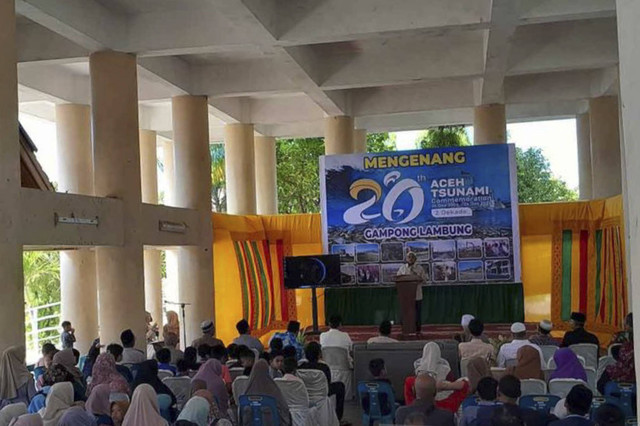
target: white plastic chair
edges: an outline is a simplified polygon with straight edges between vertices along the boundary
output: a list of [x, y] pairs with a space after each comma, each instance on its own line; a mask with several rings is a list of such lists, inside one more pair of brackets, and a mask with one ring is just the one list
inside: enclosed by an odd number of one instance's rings
[[245, 394], [247, 388], [249, 383], [249, 376], [239, 376], [233, 381], [232, 386], [232, 391], [236, 406], [239, 406], [239, 397]]
[[555, 353], [559, 348], [558, 346], [552, 345], [541, 345], [540, 348], [543, 354], [544, 361], [548, 366], [549, 360], [553, 359], [553, 357]]
[[547, 394], [547, 385], [545, 381], [538, 379], [526, 379], [521, 381], [521, 396], [530, 395], [542, 395]]
[[280, 378], [273, 379], [281, 391], [286, 401], [292, 416], [293, 426], [311, 426], [315, 423], [311, 412], [308, 393], [304, 383], [298, 381], [286, 380]]
[[242, 375], [244, 374], [244, 368], [242, 367], [234, 367], [229, 369], [230, 374], [232, 383], [237, 377], [243, 376]]
[[595, 369], [594, 368], [586, 367], [585, 370], [587, 376], [587, 380], [588, 386], [592, 392], [596, 393], [597, 391], [597, 380], [596, 378], [597, 374]]
[[611, 356], [604, 356], [599, 359], [598, 363], [598, 367], [596, 371], [596, 384], [600, 379], [602, 375], [608, 366], [613, 365], [616, 363], [615, 359]]
[[517, 366], [517, 359], [513, 358], [515, 359], [507, 359], [505, 362], [505, 366], [506, 368], [510, 367], [514, 367]]
[[495, 379], [499, 381], [505, 374], [506, 373], [506, 369], [505, 368], [495, 367], [491, 367], [491, 371], [492, 375]]
[[465, 358], [460, 360], [460, 365], [461, 377], [467, 377], [468, 371], [468, 365], [470, 361], [473, 358]]
[[161, 370], [163, 369], [159, 370], [157, 375], [160, 380], [162, 381], [167, 378], [171, 378], [174, 377], [174, 373], [169, 370]]
[[182, 410], [184, 406], [190, 397], [191, 391], [191, 379], [188, 377], [168, 377], [161, 380], [172, 392], [175, 396], [177, 401], [177, 406], [178, 410]]
[[581, 380], [577, 379], [552, 379], [549, 383], [549, 393], [557, 396], [561, 398], [565, 398], [571, 389], [576, 385], [581, 384], [588, 387], [588, 384]]
[[575, 344], [568, 347], [579, 356], [583, 357], [585, 361], [584, 366], [590, 368], [597, 369], [598, 365], [599, 349], [598, 345], [594, 344], [583, 343], [579, 344]]
[[332, 405], [328, 396], [328, 385], [326, 377], [322, 371], [309, 369], [299, 369], [297, 374], [303, 381], [308, 392], [311, 409], [317, 414], [317, 424], [332, 426], [338, 426], [339, 422], [335, 412], [335, 409]]
[[607, 355], [613, 357], [613, 348], [616, 347], [620, 347], [623, 345], [620, 343], [614, 343], [609, 346], [607, 352], [608, 352]]
[[342, 382], [345, 387], [345, 400], [350, 401], [353, 397], [353, 370], [350, 361], [348, 351], [342, 347], [322, 347], [322, 357], [325, 363], [329, 365], [331, 372], [331, 376], [332, 382]]

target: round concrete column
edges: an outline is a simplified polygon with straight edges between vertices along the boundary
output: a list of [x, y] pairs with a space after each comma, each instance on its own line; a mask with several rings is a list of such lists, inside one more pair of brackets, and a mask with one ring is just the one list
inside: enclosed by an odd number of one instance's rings
[[589, 104], [591, 147], [592, 183], [592, 194], [595, 199], [609, 197], [620, 194], [622, 190], [621, 182], [622, 178], [619, 127], [618, 100], [616, 96], [607, 96], [590, 99]]
[[[71, 321], [75, 328], [77, 341], [75, 347], [82, 353], [86, 353], [94, 339], [98, 336], [98, 311], [95, 252], [88, 249], [61, 251], [60, 262], [61, 306], [62, 319]], [[58, 191], [86, 195], [93, 195], [93, 171], [90, 109], [89, 105], [73, 104], [61, 104], [56, 106], [56, 127], [58, 155], [57, 160], [59, 173], [58, 180]]]
[[474, 145], [497, 144], [506, 143], [506, 125], [505, 104], [489, 104], [474, 107]]
[[16, 21], [14, 1], [0, 1], [0, 149], [2, 153], [0, 157], [0, 222], [2, 228], [2, 236], [0, 244], [0, 291], [3, 301], [0, 311], [0, 323], [3, 329], [0, 335], [0, 352], [12, 345], [22, 345], [25, 341], [24, 291], [22, 269], [22, 247], [20, 237], [20, 202], [20, 146], [18, 132], [18, 115], [16, 39], [15, 29]]
[[[140, 144], [140, 157], [142, 201], [145, 203], [154, 204], [158, 203], [157, 151], [157, 136], [155, 131], [145, 130], [140, 130], [139, 134]], [[152, 314], [154, 321], [161, 321], [163, 315], [162, 294], [161, 257], [160, 251], [155, 249], [150, 248], [144, 250], [144, 275], [145, 297], [145, 309]]]
[[354, 153], [367, 153], [367, 133], [366, 129], [354, 129], [353, 134], [353, 143]]
[[231, 214], [256, 214], [256, 199], [254, 143], [254, 129], [252, 124], [237, 123], [225, 125], [225, 160], [226, 180], [227, 212]]
[[579, 181], [579, 199], [588, 200], [592, 198], [592, 174], [591, 151], [590, 126], [590, 120], [589, 113], [585, 113], [583, 114], [579, 114], [576, 118], [577, 147], [578, 155]]
[[126, 329], [132, 329], [137, 338], [136, 347], [145, 351], [145, 308], [143, 262], [143, 254], [140, 231], [141, 184], [139, 140], [136, 58], [132, 55], [110, 51], [104, 51], [91, 54], [89, 60], [91, 74], [94, 163], [94, 191], [97, 196], [118, 198], [123, 204], [123, 245], [119, 247], [101, 247], [96, 249], [96, 259], [98, 283], [100, 336], [103, 343], [119, 342], [120, 333]]
[[278, 213], [277, 190], [277, 171], [276, 148], [276, 141], [275, 137], [265, 137], [259, 136], [255, 138], [255, 172], [256, 192], [257, 214], [264, 215], [273, 215]]
[[329, 155], [340, 154], [349, 154], [354, 152], [354, 127], [353, 129], [354, 122], [352, 117], [346, 116], [335, 116], [333, 117], [326, 117], [324, 129], [325, 154]]
[[176, 206], [197, 210], [204, 227], [199, 246], [193, 247], [182, 247], [178, 249], [178, 281], [180, 302], [189, 303], [185, 311], [185, 320], [186, 342], [182, 342], [186, 346], [201, 334], [199, 325], [204, 319], [214, 319], [213, 267], [211, 219], [211, 163], [209, 147], [208, 118], [208, 109], [207, 98], [202, 96], [179, 96], [172, 99], [172, 108], [175, 162], [175, 194]]

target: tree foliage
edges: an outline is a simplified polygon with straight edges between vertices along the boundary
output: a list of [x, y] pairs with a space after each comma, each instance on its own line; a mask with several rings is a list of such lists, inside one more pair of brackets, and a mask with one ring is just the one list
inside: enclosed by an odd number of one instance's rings
[[211, 179], [212, 183], [211, 192], [211, 200], [213, 212], [226, 212], [226, 189], [225, 166], [225, 155], [224, 144], [210, 144], [211, 168]]
[[395, 135], [387, 133], [372, 133], [367, 135], [367, 152], [376, 153], [381, 152], [394, 151], [397, 149]]
[[305, 139], [282, 139], [276, 142], [278, 208], [280, 213], [285, 214], [318, 212], [320, 199], [319, 184], [319, 157], [324, 154], [324, 142], [322, 138], [309, 138]]
[[[53, 251], [28, 251], [23, 253], [23, 265], [25, 302], [27, 308], [31, 308], [60, 302], [61, 298], [60, 291], [60, 259], [59, 252]], [[56, 343], [59, 334], [57, 330], [58, 321], [54, 318], [39, 321], [38, 326], [40, 329], [48, 327], [55, 327], [56, 329], [50, 331], [38, 333], [41, 341], [50, 341]], [[60, 314], [60, 305], [52, 307], [44, 308], [37, 313], [39, 317], [58, 315]], [[31, 312], [26, 317], [26, 330], [29, 334], [33, 329]]]
[[575, 191], [570, 189], [565, 182], [553, 176], [549, 163], [540, 148], [530, 148], [525, 151], [516, 147], [516, 155], [518, 186], [518, 194], [519, 202], [524, 203], [563, 201], [578, 200], [578, 195]]
[[428, 129], [420, 134], [417, 140], [417, 146], [422, 149], [427, 148], [436, 148], [462, 146], [466, 146], [471, 145], [464, 126], [460, 125], [455, 125], [453, 126], [440, 126]]

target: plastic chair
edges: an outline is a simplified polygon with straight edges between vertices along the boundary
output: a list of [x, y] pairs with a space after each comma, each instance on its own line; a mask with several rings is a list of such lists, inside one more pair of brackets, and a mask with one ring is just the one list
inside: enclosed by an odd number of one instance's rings
[[299, 381], [287, 380], [280, 378], [273, 379], [284, 396], [291, 413], [293, 426], [303, 426], [313, 424], [314, 422], [311, 415], [308, 392], [304, 384]]
[[460, 377], [467, 377], [468, 371], [468, 364], [472, 358], [465, 358], [460, 360]]
[[625, 425], [628, 426], [637, 426], [638, 424], [637, 417], [626, 418]]
[[627, 383], [619, 383], [611, 381], [605, 385], [605, 396], [615, 397], [619, 399], [619, 403], [625, 413], [625, 418], [636, 417], [636, 397], [637, 389], [635, 384]]
[[596, 370], [592, 368], [586, 366], [585, 370], [587, 377], [587, 381], [589, 389], [595, 394], [597, 391]]
[[542, 352], [544, 360], [544, 361], [547, 365], [549, 361], [551, 358], [552, 360], [555, 353], [559, 348], [558, 346], [552, 345], [541, 345], [540, 348]]
[[[392, 424], [395, 417], [395, 399], [391, 385], [385, 382], [360, 382], [357, 387], [358, 397], [363, 409], [362, 420], [362, 425], [373, 425], [376, 420], [381, 424]], [[389, 413], [383, 413], [384, 407], [381, 406], [382, 395], [386, 395], [386, 399]], [[365, 405], [365, 396], [368, 396], [368, 406]]]
[[322, 347], [322, 357], [325, 363], [329, 365], [331, 373], [332, 382], [342, 382], [345, 386], [345, 400], [351, 400], [353, 397], [353, 370], [350, 363], [348, 351], [342, 347]]
[[191, 389], [191, 381], [189, 377], [169, 377], [162, 380], [162, 381], [172, 392], [175, 396], [177, 401], [177, 407], [180, 412], [190, 397]]
[[505, 374], [506, 373], [506, 369], [505, 368], [495, 367], [491, 367], [491, 373], [494, 378], [499, 381]]
[[604, 396], [597, 396], [592, 399], [592, 404], [590, 410], [590, 419], [593, 420], [596, 412], [600, 406], [607, 403], [612, 404], [618, 407], [624, 411], [624, 409], [620, 402], [617, 398], [609, 396], [610, 397]]
[[505, 362], [505, 366], [506, 368], [513, 367], [517, 366], [517, 359], [513, 358], [515, 359], [507, 359]]
[[303, 380], [308, 391], [310, 402], [312, 404], [327, 397], [328, 393], [328, 385], [326, 377], [322, 371], [309, 369], [301, 369], [297, 371], [297, 375]]
[[545, 381], [537, 379], [526, 379], [521, 381], [521, 396], [532, 395], [540, 395], [547, 394], [547, 385]]
[[229, 369], [232, 383], [236, 378], [244, 375], [244, 368], [242, 367], [234, 367]]
[[561, 398], [555, 395], [528, 395], [522, 396], [519, 400], [519, 406], [522, 408], [527, 408], [547, 413], [548, 414], [555, 406], [559, 402]]
[[233, 381], [232, 386], [232, 391], [236, 405], [240, 406], [239, 405], [239, 397], [245, 393], [248, 385], [249, 380], [249, 376], [239, 376]]
[[600, 357], [599, 361], [598, 362], [598, 367], [596, 371], [596, 383], [598, 382], [608, 366], [613, 365], [617, 362], [615, 360], [612, 356], [608, 355], [606, 356]]
[[[558, 367], [557, 366], [554, 359], [552, 358], [548, 361], [547, 365], [547, 369], [554, 370]], [[587, 368], [586, 362], [585, 358], [581, 355], [577, 355], [577, 357], [583, 368]]]
[[598, 365], [599, 347], [595, 344], [582, 343], [578, 344], [570, 345], [569, 347], [575, 354], [584, 358], [585, 362], [584, 366], [590, 368], [597, 369]]
[[160, 415], [171, 424], [172, 420], [171, 415], [171, 408], [172, 400], [170, 396], [165, 394], [158, 394], [157, 398]]
[[616, 344], [611, 344], [608, 348], [608, 356], [614, 357], [613, 356], [613, 348], [616, 347], [620, 347], [623, 345], [620, 343], [614, 343]]
[[[239, 424], [243, 424], [244, 411], [250, 409], [252, 421], [250, 424], [253, 426], [272, 425], [276, 426], [280, 424], [280, 421], [277, 406], [275, 398], [269, 396], [251, 395], [243, 395], [239, 397]], [[266, 423], [263, 419], [265, 408], [271, 414], [271, 421]]]
[[47, 369], [43, 366], [38, 367], [34, 368], [33, 373], [34, 377], [36, 381], [40, 378], [39, 377], [43, 375], [46, 370]]
[[561, 398], [565, 398], [572, 388], [577, 385], [581, 384], [588, 387], [587, 383], [581, 380], [577, 379], [554, 379], [549, 382], [549, 393], [557, 396]]
[[174, 377], [174, 375], [172, 371], [168, 370], [161, 370], [163, 369], [159, 370], [157, 375], [160, 380], [163, 381], [164, 379]]

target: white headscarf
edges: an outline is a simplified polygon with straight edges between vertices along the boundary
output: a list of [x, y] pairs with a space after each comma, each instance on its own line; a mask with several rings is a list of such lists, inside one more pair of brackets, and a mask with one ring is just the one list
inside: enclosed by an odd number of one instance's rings
[[73, 406], [74, 401], [73, 398], [74, 393], [72, 384], [69, 382], [60, 382], [62, 383], [57, 383], [52, 386], [49, 393], [46, 398], [46, 406], [39, 411], [39, 413], [42, 417], [44, 426], [57, 426], [61, 418], [64, 414], [66, 410]]
[[27, 408], [26, 404], [22, 403], [11, 404], [6, 406], [0, 410], [0, 426], [8, 426], [13, 419], [19, 417], [19, 416], [27, 413]]
[[136, 388], [133, 394], [132, 401], [123, 421], [122, 426], [138, 426], [142, 425], [149, 426], [168, 426], [167, 421], [160, 416], [156, 391], [149, 384], [139, 384]]
[[26, 350], [24, 345], [7, 348], [2, 354], [0, 361], [0, 400], [7, 399], [12, 399], [18, 396], [18, 389], [22, 388], [32, 377], [25, 365]]
[[185, 420], [194, 423], [199, 426], [208, 426], [209, 422], [210, 403], [205, 398], [198, 396], [193, 396], [186, 404], [179, 416], [177, 420]]
[[437, 381], [444, 381], [451, 370], [449, 363], [441, 357], [441, 351], [439, 345], [435, 342], [428, 342], [423, 349], [423, 354], [421, 358], [417, 360], [414, 364], [416, 375], [423, 373], [426, 373], [432, 376]]

